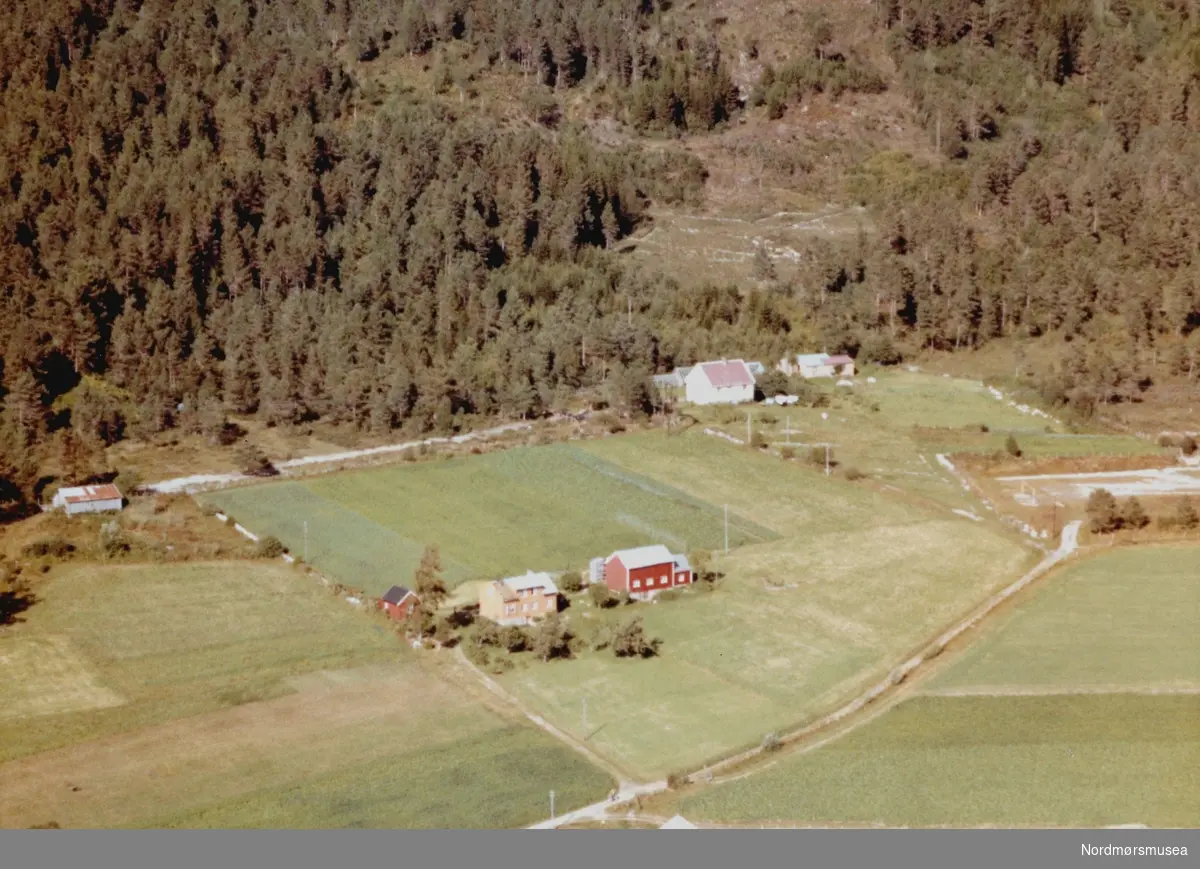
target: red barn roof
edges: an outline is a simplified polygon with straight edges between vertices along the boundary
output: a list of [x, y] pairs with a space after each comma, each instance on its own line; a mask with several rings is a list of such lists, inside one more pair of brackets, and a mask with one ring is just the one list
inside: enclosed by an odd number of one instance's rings
[[702, 363], [699, 367], [703, 370], [712, 385], [717, 388], [725, 388], [743, 386], [753, 386], [755, 382], [752, 372], [742, 359]]
[[75, 487], [62, 490], [64, 501], [68, 503], [85, 503], [108, 500], [121, 500], [122, 496], [116, 486], [111, 484], [103, 484], [103, 485]]
[[844, 365], [853, 363], [853, 358], [847, 355], [836, 355], [834, 356], [830, 356], [826, 358], [826, 363], [832, 365]]

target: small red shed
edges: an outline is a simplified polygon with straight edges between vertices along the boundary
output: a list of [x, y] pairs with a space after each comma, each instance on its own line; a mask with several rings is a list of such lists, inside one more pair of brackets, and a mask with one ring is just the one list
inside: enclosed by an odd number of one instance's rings
[[393, 620], [405, 620], [419, 601], [414, 592], [402, 586], [393, 585], [379, 601], [379, 605]]

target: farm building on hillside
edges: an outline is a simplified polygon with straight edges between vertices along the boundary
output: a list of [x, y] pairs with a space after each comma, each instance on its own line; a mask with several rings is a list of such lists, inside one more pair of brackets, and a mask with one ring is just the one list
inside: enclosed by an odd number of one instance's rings
[[754, 376], [747, 364], [741, 359], [701, 363], [692, 368], [685, 379], [686, 397], [689, 402], [702, 405], [717, 404], [733, 404], [752, 401], [754, 397]]
[[692, 370], [692, 366], [676, 367], [672, 372], [653, 376], [652, 381], [654, 385], [664, 397], [673, 398], [683, 398], [687, 375]]
[[544, 572], [535, 573], [531, 571], [523, 576], [512, 577], [488, 583], [481, 588], [479, 602], [481, 616], [502, 625], [518, 625], [527, 624], [533, 620], [558, 611], [558, 589], [549, 574]]
[[676, 368], [672, 373], [655, 375], [651, 378], [654, 386], [660, 396], [665, 399], [677, 400], [683, 397], [685, 384], [684, 379], [686, 375], [680, 372], [691, 369]]
[[603, 581], [613, 592], [627, 592], [635, 599], [646, 599], [663, 590], [691, 584], [693, 577], [689, 562], [685, 556], [672, 554], [667, 547], [660, 544], [613, 552], [604, 562]]
[[683, 380], [677, 370], [667, 374], [654, 375], [651, 380], [657, 389], [664, 390], [681, 389], [684, 385]]
[[395, 620], [405, 620], [420, 601], [414, 592], [402, 586], [393, 585], [383, 596], [379, 602], [379, 607], [385, 611], [389, 617]]
[[123, 498], [117, 487], [111, 484], [62, 488], [53, 496], [52, 507], [62, 509], [69, 515], [97, 512], [120, 511], [123, 506]]
[[840, 354], [827, 357], [826, 363], [833, 367], [836, 376], [843, 377], [852, 377], [856, 375], [855, 364], [853, 358], [847, 355]]
[[794, 357], [786, 357], [776, 366], [778, 370], [788, 375], [799, 374], [806, 378], [839, 376], [844, 377], [851, 377], [855, 375], [854, 359], [845, 355], [832, 355], [822, 354], [799, 354]]

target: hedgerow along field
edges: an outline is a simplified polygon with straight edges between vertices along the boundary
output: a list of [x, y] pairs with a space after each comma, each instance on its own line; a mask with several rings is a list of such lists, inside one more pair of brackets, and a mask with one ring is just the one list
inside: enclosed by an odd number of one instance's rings
[[562, 811], [602, 798], [612, 781], [571, 750], [507, 711], [497, 711], [473, 680], [406, 647], [384, 623], [331, 596], [308, 576], [279, 564], [231, 563], [62, 567], [37, 584], [39, 601], [0, 637], [0, 828], [56, 822], [65, 827], [168, 826], [370, 827], [521, 826], [547, 817], [546, 792], [553, 788]]
[[[583, 569], [590, 559], [626, 547], [662, 542], [682, 552], [724, 546], [724, 506], [689, 494], [669, 478], [653, 478], [618, 466], [577, 445], [562, 444], [519, 448], [506, 451], [228, 490], [201, 496], [257, 533], [275, 535], [299, 556], [304, 551], [304, 524], [307, 520], [308, 559], [314, 565], [347, 584], [378, 595], [394, 583], [409, 583], [425, 545], [439, 546], [448, 585], [539, 570]], [[739, 514], [731, 505], [729, 516], [729, 542], [732, 547], [776, 538], [776, 532]]]
[[702, 791], [684, 800], [687, 816], [729, 823], [835, 823], [940, 826], [1000, 825], [1099, 826], [1122, 824], [1192, 827], [1200, 823], [1200, 730], [1195, 726], [1200, 714], [1200, 665], [1193, 619], [1200, 606], [1200, 571], [1196, 546], [1135, 547], [1092, 556], [1059, 569], [1008, 611], [978, 641], [914, 688], [920, 693], [862, 727], [808, 753], [785, 756], [766, 769], [741, 780]]
[[[676, 600], [599, 612], [580, 599], [567, 611], [574, 629], [587, 636], [599, 621], [642, 616], [647, 633], [664, 641], [657, 658], [620, 662], [607, 650], [582, 652], [576, 660], [520, 667], [500, 677], [502, 683], [559, 727], [587, 741], [592, 748], [637, 776], [656, 777], [757, 744], [768, 731], [792, 727], [828, 711], [874, 682], [944, 626], [953, 622], [994, 590], [1020, 575], [1037, 557], [1024, 544], [990, 526], [893, 500], [872, 490], [692, 431], [672, 438], [657, 433], [591, 441], [582, 447], [636, 474], [670, 480], [695, 497], [722, 504], [781, 535], [779, 540], [744, 546], [716, 560], [724, 577], [714, 590], [693, 589]], [[584, 728], [581, 711], [586, 699], [588, 726]]]

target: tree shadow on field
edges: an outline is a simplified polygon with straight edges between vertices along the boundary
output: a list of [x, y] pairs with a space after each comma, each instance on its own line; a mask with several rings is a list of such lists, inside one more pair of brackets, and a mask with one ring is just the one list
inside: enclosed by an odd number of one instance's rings
[[23, 588], [0, 590], [0, 627], [24, 621], [21, 615], [39, 601], [37, 597], [31, 592]]

